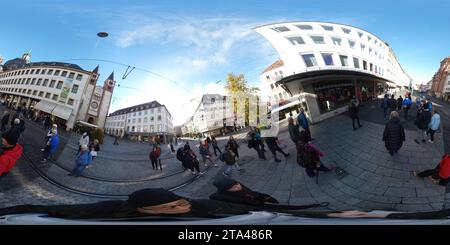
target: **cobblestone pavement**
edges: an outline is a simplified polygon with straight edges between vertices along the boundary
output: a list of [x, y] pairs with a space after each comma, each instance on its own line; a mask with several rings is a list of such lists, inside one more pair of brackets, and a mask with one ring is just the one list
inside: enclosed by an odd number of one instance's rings
[[[392, 157], [388, 153], [381, 139], [384, 126], [381, 122], [374, 123], [362, 120], [363, 127], [355, 131], [352, 130], [351, 121], [346, 115], [341, 115], [315, 125], [311, 129], [315, 144], [327, 154], [322, 160], [327, 166], [336, 165], [341, 171], [320, 174], [318, 183], [305, 175], [304, 170], [297, 165], [295, 149], [289, 139], [288, 132], [284, 131], [278, 136], [282, 141], [290, 144], [288, 150], [292, 155], [280, 163], [275, 163], [271, 156], [265, 161], [256, 160], [253, 151], [246, 151], [243, 155], [247, 156], [244, 167], [245, 172], [235, 172], [233, 177], [253, 189], [273, 195], [283, 203], [297, 205], [308, 204], [320, 202], [330, 202], [329, 209], [340, 210], [358, 209], [363, 210], [374, 210], [423, 211], [438, 210], [449, 204], [445, 188], [433, 184], [427, 180], [414, 178], [411, 174], [411, 170], [421, 170], [434, 167], [439, 161], [444, 151], [443, 145], [442, 134], [436, 134], [435, 144], [418, 144], [413, 141], [420, 136], [417, 130], [406, 130], [406, 141], [398, 154]], [[183, 194], [199, 198], [206, 198], [213, 192], [212, 181], [204, 180], [204, 186], [197, 185], [185, 190]], [[363, 110], [370, 110], [375, 114], [379, 108], [374, 106], [365, 106], [360, 114], [369, 113]], [[412, 125], [404, 127], [415, 129]]]
[[[330, 203], [328, 209], [341, 210], [355, 209], [366, 210], [377, 209], [407, 211], [421, 211], [436, 210], [450, 206], [450, 198], [444, 187], [433, 185], [427, 180], [417, 179], [411, 175], [411, 170], [421, 170], [433, 167], [438, 163], [444, 151], [442, 134], [436, 134], [436, 144], [418, 144], [413, 141], [420, 136], [410, 122], [404, 122], [407, 139], [399, 153], [393, 157], [388, 154], [381, 139], [385, 122], [365, 116], [380, 112], [375, 102], [373, 106], [367, 105], [361, 109], [362, 127], [356, 131], [352, 131], [351, 120], [345, 115], [338, 116], [312, 126], [311, 130], [316, 145], [325, 152], [326, 156], [322, 160], [327, 165], [336, 165], [340, 171], [320, 174], [318, 183], [305, 175], [304, 170], [297, 165], [295, 150], [285, 127], [281, 130], [279, 138], [288, 145], [287, 150], [292, 154], [280, 163], [275, 163], [270, 152], [266, 153], [267, 161], [258, 161], [255, 150], [249, 150], [245, 143], [241, 143], [239, 163], [243, 170], [233, 173], [233, 177], [252, 189], [273, 195], [284, 204], [302, 205], [326, 201]], [[163, 174], [152, 171], [147, 157], [150, 145], [124, 141], [118, 146], [113, 146], [110, 138], [107, 138], [93, 167], [85, 172], [85, 176], [77, 179], [67, 176], [67, 168], [71, 166], [78, 136], [63, 137], [63, 145], [54, 163], [43, 167], [49, 175], [68, 185], [88, 191], [99, 192], [127, 193], [140, 186], [118, 187], [107, 182], [96, 182], [94, 178], [101, 178], [117, 180], [141, 178], [145, 177], [158, 178], [180, 169], [180, 164], [173, 156], [165, 164]], [[9, 176], [0, 182], [1, 206], [28, 203], [74, 203], [98, 201], [102, 199], [70, 193], [53, 186], [38, 176], [27, 166], [26, 159], [22, 158]], [[206, 198], [215, 191], [212, 182], [214, 177], [221, 174], [224, 163], [220, 163], [220, 168], [210, 168], [207, 173], [192, 183], [175, 191], [178, 194], [194, 198]], [[32, 123], [27, 122], [27, 130], [25, 136], [27, 146], [25, 150], [33, 160], [39, 158], [39, 146], [43, 133], [37, 128], [33, 129]], [[161, 186], [166, 188], [172, 184], [182, 181], [182, 177], [157, 180], [147, 187]], [[167, 149], [163, 149], [166, 156], [171, 156]], [[189, 171], [179, 174], [188, 177]], [[225, 144], [225, 139], [220, 139], [220, 145]], [[240, 133], [241, 138], [246, 133]]]

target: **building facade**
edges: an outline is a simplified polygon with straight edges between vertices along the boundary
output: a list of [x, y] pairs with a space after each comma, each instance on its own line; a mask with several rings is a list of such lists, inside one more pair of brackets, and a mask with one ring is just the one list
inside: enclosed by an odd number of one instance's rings
[[115, 85], [113, 74], [111, 74], [102, 86], [97, 86], [97, 81], [99, 77], [98, 66], [92, 71], [83, 70], [80, 66], [73, 64], [57, 62], [30, 62], [30, 54], [26, 53], [22, 57], [7, 61], [2, 67], [2, 71], [0, 71], [0, 86], [1, 100], [16, 109], [20, 109], [30, 113], [32, 118], [36, 119], [41, 118], [45, 115], [51, 115], [52, 120], [68, 130], [73, 129], [79, 121], [95, 125], [102, 128], [108, 111]]
[[408, 74], [403, 70], [390, 46], [372, 33], [356, 27], [334, 23], [322, 22], [285, 22], [261, 26], [253, 29], [269, 41], [277, 51], [283, 63], [282, 76], [275, 76], [271, 83], [280, 86], [293, 97], [297, 96], [299, 101], [306, 110], [308, 116], [312, 122], [317, 122], [342, 112], [346, 111], [349, 101], [354, 97], [362, 103], [366, 101], [377, 97], [389, 91], [408, 89], [412, 81]]
[[450, 57], [447, 57], [441, 61], [439, 69], [435, 74], [432, 79], [431, 91], [432, 95], [442, 99], [449, 100], [450, 98], [450, 90], [447, 89], [449, 84], [448, 83], [450, 72]]
[[182, 135], [188, 137], [195, 137], [193, 136], [203, 137], [211, 135], [221, 135], [234, 129], [235, 123], [234, 115], [231, 111], [231, 109], [228, 104], [227, 97], [219, 94], [204, 94], [201, 99], [194, 113], [181, 127]]
[[168, 142], [172, 141], [174, 134], [173, 119], [167, 108], [156, 101], [137, 105], [118, 110], [110, 114], [106, 119], [105, 128], [105, 132], [110, 135], [125, 137], [141, 141], [146, 141], [150, 139], [155, 140], [157, 139], [161, 142]]

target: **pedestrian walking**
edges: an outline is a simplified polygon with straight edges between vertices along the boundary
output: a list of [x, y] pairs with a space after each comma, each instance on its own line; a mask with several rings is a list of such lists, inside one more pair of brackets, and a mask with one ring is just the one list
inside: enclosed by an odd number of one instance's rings
[[350, 118], [352, 119], [353, 130], [354, 130], [358, 129], [355, 126], [355, 120], [357, 121], [358, 125], [359, 129], [360, 128], [363, 126], [360, 124], [360, 120], [358, 115], [359, 109], [359, 105], [357, 105], [357, 103], [355, 99], [352, 99], [348, 109], [349, 111]]
[[41, 161], [43, 163], [47, 162], [47, 161], [51, 156], [51, 155], [55, 153], [57, 148], [59, 144], [59, 137], [55, 128], [51, 132], [49, 137], [45, 137], [47, 138], [47, 141], [45, 145], [43, 153], [43, 157]]
[[187, 170], [188, 168], [187, 164], [184, 161], [184, 147], [180, 146], [177, 150], [176, 155], [177, 161], [178, 159], [181, 163], [184, 170]]
[[433, 183], [445, 186], [449, 183], [450, 183], [450, 154], [446, 153], [443, 157], [442, 159], [437, 166], [433, 169], [429, 169], [418, 173], [415, 171], [413, 171], [413, 175], [421, 178], [428, 177]]
[[301, 167], [305, 168], [306, 174], [310, 177], [314, 177], [318, 175], [319, 171], [329, 172], [335, 168], [328, 168], [320, 161], [320, 157], [325, 155], [313, 145], [309, 142], [307, 133], [304, 131], [300, 131], [300, 138], [296, 148], [297, 148], [297, 162]]
[[429, 143], [434, 143], [434, 136], [435, 132], [439, 129], [440, 123], [440, 116], [437, 110], [433, 112], [434, 113], [428, 126], [429, 128], [426, 133], [428, 135], [430, 135]]
[[391, 155], [398, 152], [398, 151], [402, 146], [404, 140], [405, 142], [405, 134], [404, 129], [400, 122], [398, 112], [394, 111], [392, 112], [391, 112], [389, 120], [385, 127], [382, 140], [385, 142], [385, 146]]
[[254, 191], [234, 179], [220, 176], [217, 176], [213, 182], [213, 185], [217, 188], [217, 192], [213, 193], [209, 198], [212, 200], [223, 201], [223, 202], [240, 204], [256, 206], [271, 205], [277, 204], [280, 202], [273, 197], [267, 194]]
[[47, 133], [44, 139], [44, 145], [42, 149], [41, 147], [41, 151], [44, 152], [45, 149], [49, 140], [52, 135], [53, 131], [55, 131], [57, 135], [58, 134], [57, 127], [57, 125], [55, 124], [53, 124], [52, 127]]
[[9, 131], [3, 133], [1, 138], [2, 142], [2, 153], [0, 153], [0, 179], [6, 177], [10, 171], [11, 170], [22, 155], [23, 151], [23, 147], [17, 142], [17, 138], [14, 134]]
[[86, 167], [92, 163], [92, 157], [88, 147], [89, 146], [85, 144], [80, 146], [80, 151], [81, 152], [77, 153], [75, 161], [75, 166], [71, 173], [67, 174], [70, 176], [79, 177], [85, 169]]
[[220, 157], [223, 162], [225, 162], [226, 166], [225, 171], [224, 169], [223, 175], [231, 177], [232, 175], [233, 169], [235, 169], [236, 168], [239, 172], [240, 168], [239, 165], [237, 163], [234, 155], [230, 149], [229, 145], [225, 146], [225, 151], [222, 153], [221, 153]]
[[190, 170], [193, 175], [199, 174], [203, 174], [204, 173], [200, 171], [199, 162], [195, 154], [191, 148], [190, 149], [189, 145], [185, 145], [184, 148], [183, 161], [186, 167]]
[[114, 135], [114, 140], [113, 145], [119, 145], [118, 141], [119, 139], [120, 138], [116, 135], [115, 137]]
[[403, 103], [403, 99], [401, 95], [400, 95], [398, 99], [397, 100], [397, 110], [400, 111], [401, 111]]
[[229, 138], [229, 142], [228, 140], [227, 145], [229, 145], [230, 149], [234, 154], [235, 158], [239, 159], [239, 145], [236, 141], [233, 136], [230, 136]]
[[[428, 127], [431, 121], [432, 115], [431, 117], [431, 112], [427, 109], [423, 109], [423, 111], [419, 114], [417, 122], [417, 126], [419, 130], [419, 132], [422, 136], [422, 142], [425, 143], [426, 141], [426, 133], [428, 129]], [[416, 143], [420, 143], [417, 138], [415, 141]]]
[[298, 144], [297, 143], [299, 139], [299, 135], [300, 133], [299, 129], [299, 125], [295, 125], [294, 123], [294, 119], [291, 117], [289, 117], [288, 120], [288, 127], [290, 138], [294, 143], [294, 144]]
[[209, 136], [206, 138], [206, 142], [207, 144], [206, 145], [208, 149], [209, 152], [210, 149], [211, 139]]
[[253, 148], [257, 153], [258, 155], [258, 157], [261, 161], [261, 159], [266, 160], [266, 158], [263, 151], [261, 150], [259, 141], [256, 138], [255, 132], [250, 132], [248, 143], [248, 148], [251, 149]]
[[91, 151], [92, 159], [93, 161], [96, 156], [97, 158], [98, 153], [100, 150], [99, 141], [98, 139], [94, 139], [92, 143], [89, 146], [90, 151]]
[[87, 145], [85, 146], [89, 145], [90, 140], [87, 132], [83, 132], [83, 133], [79, 140], [79, 146], [77, 154], [81, 151], [81, 146], [83, 145]]
[[276, 151], [277, 153], [277, 151], [281, 153], [286, 157], [290, 156], [289, 155], [289, 153], [285, 153], [280, 147], [278, 144], [278, 137], [266, 137], [265, 140], [267, 145], [269, 149], [272, 153], [274, 157], [275, 162], [281, 162], [281, 160], [277, 158]]
[[402, 103], [403, 103], [404, 116], [405, 120], [408, 120], [408, 115], [410, 108], [411, 110], [412, 101], [410, 96], [406, 97], [405, 98]]
[[300, 108], [300, 112], [297, 118], [298, 124], [304, 131], [306, 131], [308, 137], [308, 141], [312, 141], [311, 134], [309, 127], [309, 123], [304, 111], [304, 108]]
[[257, 127], [256, 126], [254, 130], [255, 134], [255, 140], [256, 138], [258, 145], [259, 143], [260, 149], [263, 151], [261, 152], [266, 152], [264, 145], [264, 140], [261, 136], [261, 132], [259, 128]]
[[152, 150], [149, 155], [150, 161], [151, 161], [153, 170], [157, 170], [158, 168], [158, 162], [159, 164], [161, 172], [162, 170], [162, 166], [161, 166], [159, 158], [161, 154], [161, 148], [156, 144], [155, 144]]
[[394, 96], [395, 95], [391, 95], [391, 97], [389, 101], [389, 113], [393, 111], [396, 111], [397, 107], [397, 101]]
[[386, 119], [388, 114], [389, 106], [389, 99], [387, 94], [385, 94], [380, 106], [383, 110], [384, 119]]
[[11, 128], [10, 128], [8, 132], [9, 132], [16, 137], [17, 141], [20, 137], [20, 135], [22, 131], [21, 126], [22, 126], [20, 122], [20, 120], [19, 118], [15, 118], [13, 122], [13, 124]]
[[213, 135], [211, 138], [211, 144], [213, 148], [215, 156], [217, 156], [216, 150], [217, 152], [218, 150], [219, 154], [222, 154], [222, 152], [218, 146], [218, 144], [216, 139]]
[[200, 143], [199, 148], [199, 152], [202, 158], [202, 161], [205, 167], [207, 167], [208, 166], [206, 162], [207, 161], [209, 161], [214, 167], [218, 167], [217, 163], [215, 163], [212, 161], [210, 152], [209, 152], [207, 140], [204, 140], [204, 141]]
[[1, 130], [2, 132], [6, 131], [6, 125], [8, 124], [10, 116], [10, 113], [7, 111], [5, 111], [1, 121]]

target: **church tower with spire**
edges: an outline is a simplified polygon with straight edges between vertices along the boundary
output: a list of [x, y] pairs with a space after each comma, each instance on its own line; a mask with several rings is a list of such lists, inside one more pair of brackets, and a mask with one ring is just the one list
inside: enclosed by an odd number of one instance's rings
[[110, 75], [104, 82], [102, 90], [103, 90], [102, 99], [100, 105], [100, 115], [101, 115], [98, 119], [98, 125], [102, 128], [103, 128], [106, 120], [106, 116], [108, 113], [112, 98], [113, 93], [115, 86], [116, 83], [114, 79], [114, 73], [113, 71]]

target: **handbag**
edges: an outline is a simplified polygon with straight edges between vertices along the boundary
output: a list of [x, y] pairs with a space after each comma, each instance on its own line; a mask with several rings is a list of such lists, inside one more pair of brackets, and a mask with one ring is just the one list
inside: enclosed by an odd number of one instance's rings
[[95, 151], [91, 151], [91, 156], [95, 156], [96, 157], [97, 156], [97, 152]]

